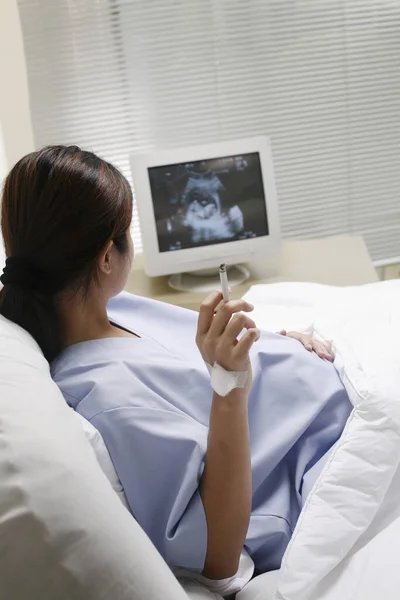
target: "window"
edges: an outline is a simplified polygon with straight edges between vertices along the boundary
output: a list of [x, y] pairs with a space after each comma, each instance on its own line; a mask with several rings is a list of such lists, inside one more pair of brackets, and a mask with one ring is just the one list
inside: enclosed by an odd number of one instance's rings
[[[49, 143], [77, 143], [116, 163], [129, 178], [129, 153], [262, 134], [271, 135], [283, 233], [287, 237], [313, 237], [349, 232], [362, 234], [375, 261], [387, 262], [400, 256], [400, 3], [394, 0], [253, 0], [247, 3], [240, 0], [90, 0], [19, 0], [26, 54], [35, 140], [37, 146]], [[142, 246], [136, 215], [133, 230], [137, 250]]]

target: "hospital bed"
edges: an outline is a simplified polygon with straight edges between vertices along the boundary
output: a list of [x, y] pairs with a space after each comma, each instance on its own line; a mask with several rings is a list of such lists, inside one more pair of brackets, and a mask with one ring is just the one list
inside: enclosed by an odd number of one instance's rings
[[[400, 522], [400, 420], [398, 352], [400, 336], [400, 280], [350, 288], [333, 288], [311, 284], [277, 284], [253, 287], [247, 296], [256, 306], [255, 317], [260, 327], [275, 331], [282, 328], [308, 331], [329, 340], [336, 355], [336, 364], [355, 407], [344, 434], [309, 497], [279, 572], [259, 576], [248, 583], [237, 595], [237, 600], [352, 600], [397, 599], [400, 586], [400, 570], [396, 567]], [[0, 317], [0, 600], [65, 600], [69, 599], [128, 600], [204, 600], [222, 597], [188, 576], [179, 583], [121, 502], [123, 492], [106, 454], [99, 462], [96, 444], [102, 444], [99, 435], [89, 440], [77, 415], [68, 408], [50, 377], [48, 366], [35, 343], [26, 332]]]

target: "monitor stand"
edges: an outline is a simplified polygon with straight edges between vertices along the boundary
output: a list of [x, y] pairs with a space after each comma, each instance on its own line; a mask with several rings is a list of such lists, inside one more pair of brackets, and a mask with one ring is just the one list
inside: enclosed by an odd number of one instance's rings
[[[217, 290], [221, 288], [218, 267], [211, 269], [204, 269], [197, 271], [175, 274], [171, 275], [168, 280], [169, 286], [176, 290], [184, 292], [192, 292], [205, 293]], [[232, 288], [241, 284], [247, 280], [250, 276], [250, 272], [244, 265], [232, 265], [227, 267], [227, 271], [229, 286]]]

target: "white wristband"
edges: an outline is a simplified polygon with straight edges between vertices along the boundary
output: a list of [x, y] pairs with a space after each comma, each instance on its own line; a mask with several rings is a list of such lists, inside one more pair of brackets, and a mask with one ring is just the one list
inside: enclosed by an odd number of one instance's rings
[[215, 362], [213, 366], [207, 363], [205, 363], [210, 375], [212, 389], [220, 396], [227, 396], [234, 388], [244, 388], [246, 384], [248, 375], [248, 371], [228, 371]]

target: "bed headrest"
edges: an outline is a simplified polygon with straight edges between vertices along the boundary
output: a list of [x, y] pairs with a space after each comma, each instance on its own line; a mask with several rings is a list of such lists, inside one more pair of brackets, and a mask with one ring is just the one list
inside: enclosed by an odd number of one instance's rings
[[182, 600], [187, 597], [149, 540], [120, 502], [97, 463], [93, 452], [78, 421], [51, 379], [48, 364], [33, 339], [17, 326], [0, 316], [0, 600], [30, 600], [38, 598], [42, 600], [99, 599], [128, 600], [143, 599]]

